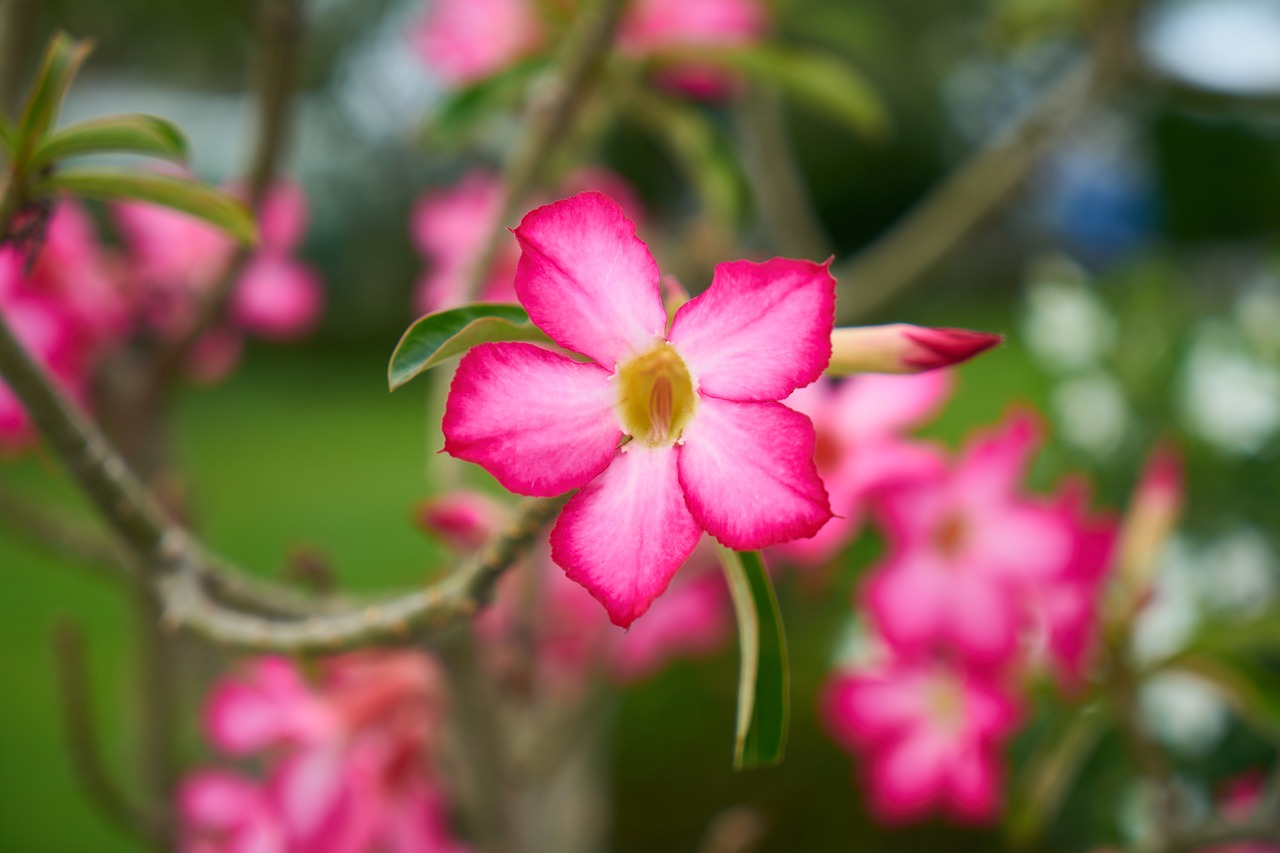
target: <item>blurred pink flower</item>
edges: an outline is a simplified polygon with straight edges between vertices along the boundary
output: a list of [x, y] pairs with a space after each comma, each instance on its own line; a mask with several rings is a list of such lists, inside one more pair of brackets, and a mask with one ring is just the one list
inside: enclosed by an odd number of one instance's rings
[[[200, 303], [228, 272], [236, 247], [231, 238], [217, 228], [191, 216], [154, 205], [133, 202], [114, 205], [113, 212], [129, 253], [129, 263], [136, 289], [137, 309], [144, 323], [167, 337], [180, 337], [195, 322]], [[292, 340], [313, 331], [323, 309], [324, 292], [317, 273], [292, 257], [307, 226], [306, 196], [298, 185], [283, 180], [270, 187], [259, 212], [260, 242], [233, 286], [230, 308], [231, 322], [242, 331], [273, 340]], [[210, 350], [215, 356], [196, 359], [194, 366], [197, 377], [209, 382], [227, 368], [232, 350], [225, 335]]]
[[896, 659], [866, 670], [837, 672], [828, 683], [822, 705], [827, 729], [842, 746], [862, 756], [871, 809], [880, 820], [899, 823], [939, 811], [963, 822], [984, 822], [996, 818], [1001, 802], [1003, 743], [1018, 725], [1018, 705], [999, 683], [936, 661], [912, 661]]
[[178, 814], [183, 827], [180, 849], [184, 853], [286, 853], [289, 849], [286, 829], [268, 793], [260, 784], [239, 775], [222, 771], [203, 771], [191, 775], [184, 781], [178, 796]]
[[[1236, 821], [1248, 820], [1262, 803], [1265, 791], [1265, 777], [1259, 772], [1245, 774], [1230, 781], [1225, 787], [1220, 800], [1220, 813], [1229, 820]], [[1242, 842], [1205, 848], [1204, 853], [1280, 853], [1280, 845], [1259, 842]]]
[[619, 632], [586, 589], [568, 579], [544, 549], [533, 560], [534, 579], [519, 573], [503, 578], [494, 604], [481, 615], [476, 624], [486, 646], [488, 661], [499, 670], [508, 670], [508, 678], [525, 678], [522, 661], [517, 660], [512, 648], [526, 637], [520, 626], [521, 605], [530, 583], [536, 584], [537, 606], [528, 612], [532, 620], [536, 655], [535, 673], [541, 687], [555, 694], [575, 694], [584, 689], [590, 677], [597, 672], [615, 683], [628, 684], [651, 677], [676, 658], [701, 658], [721, 650], [733, 632], [732, 612], [728, 593], [711, 542], [704, 537], [687, 567], [649, 614], [625, 632]]
[[[768, 16], [765, 4], [757, 0], [635, 0], [629, 7], [620, 30], [619, 39], [623, 51], [642, 56], [678, 49], [742, 47], [759, 42], [768, 30]], [[731, 93], [736, 87], [736, 79], [718, 66], [682, 61], [660, 69], [657, 78], [662, 84], [692, 96], [702, 98], [719, 98]]]
[[813, 463], [814, 435], [810, 420], [776, 401], [819, 378], [829, 359], [836, 284], [825, 265], [784, 259], [720, 264], [709, 289], [680, 308], [668, 328], [657, 264], [618, 204], [600, 193], [584, 193], [530, 212], [514, 232], [523, 249], [516, 275], [516, 293], [533, 322], [559, 344], [594, 361], [581, 362], [527, 343], [482, 343], [463, 356], [450, 389], [443, 425], [446, 453], [482, 466], [512, 492], [547, 497], [575, 489], [551, 534], [553, 559], [602, 603], [616, 625], [627, 627], [661, 595], [706, 530], [729, 548], [752, 550], [812, 535], [831, 517], [827, 495]]
[[[418, 314], [427, 314], [456, 307], [461, 303], [469, 280], [491, 230], [498, 227], [504, 198], [501, 182], [494, 174], [474, 170], [465, 176], [453, 189], [423, 195], [416, 204], [411, 218], [411, 229], [415, 245], [430, 267], [420, 279], [415, 293], [414, 306]], [[519, 250], [515, 240], [504, 235], [485, 282], [480, 285], [478, 301], [515, 302], [513, 281]]]
[[[455, 851], [464, 849], [447, 835], [445, 804], [431, 771], [431, 759], [445, 709], [440, 673], [432, 660], [417, 652], [383, 651], [346, 654], [323, 662], [320, 683], [314, 687], [302, 678], [293, 662], [282, 658], [265, 658], [252, 662], [240, 676], [227, 679], [213, 691], [206, 717], [210, 738], [229, 754], [264, 753], [270, 757], [269, 781], [261, 793], [241, 786], [253, 832], [270, 825], [286, 840], [278, 849], [288, 851]], [[186, 790], [200, 794], [206, 774], [196, 774]], [[208, 823], [206, 819], [191, 827], [197, 838]]]
[[811, 418], [817, 435], [815, 462], [828, 491], [835, 516], [814, 537], [781, 544], [772, 551], [786, 561], [810, 568], [827, 562], [859, 532], [868, 500], [878, 489], [920, 478], [937, 478], [946, 467], [940, 450], [903, 437], [902, 433], [933, 418], [951, 390], [951, 375], [937, 371], [914, 376], [859, 375], [839, 383], [824, 379], [794, 392], [783, 403]]
[[542, 30], [536, 11], [529, 0], [432, 0], [427, 13], [410, 31], [410, 42], [425, 64], [450, 85], [459, 86], [471, 83], [500, 71], [540, 47], [543, 41]]
[[[471, 276], [492, 230], [499, 227], [504, 197], [500, 178], [486, 171], [478, 170], [467, 173], [452, 189], [424, 194], [415, 204], [410, 224], [414, 244], [428, 265], [415, 290], [414, 307], [418, 314], [423, 315], [456, 307], [461, 304]], [[615, 199], [634, 222], [643, 223], [644, 210], [634, 190], [625, 179], [613, 172], [597, 166], [586, 166], [569, 173], [560, 184], [561, 193], [570, 194], [586, 191], [601, 192]], [[504, 235], [475, 301], [509, 303], [517, 302], [514, 279], [520, 252], [517, 241]]]
[[1031, 415], [1017, 414], [996, 432], [975, 438], [951, 470], [886, 491], [879, 504], [885, 521], [889, 554], [866, 583], [866, 599], [882, 634], [896, 648], [913, 651], [942, 648], [959, 652], [967, 661], [989, 665], [1008, 663], [1019, 650], [1019, 640], [1030, 619], [1025, 597], [1061, 581], [1073, 570], [1080, 533], [1073, 513], [1023, 495], [1020, 484], [1031, 456], [1040, 443], [1039, 428]]
[[485, 493], [471, 490], [455, 490], [423, 501], [415, 508], [414, 517], [418, 525], [430, 535], [458, 553], [467, 554], [477, 551], [487, 543], [511, 517], [507, 508]]
[[[0, 247], [0, 310], [19, 340], [35, 360], [47, 370], [58, 384], [71, 398], [83, 403], [86, 395], [92, 340], [84, 335], [79, 321], [58, 293], [50, 293], [35, 276], [23, 276], [24, 260], [13, 247]], [[35, 441], [34, 427], [25, 409], [9, 387], [0, 378], [0, 454], [11, 454], [24, 450]]]

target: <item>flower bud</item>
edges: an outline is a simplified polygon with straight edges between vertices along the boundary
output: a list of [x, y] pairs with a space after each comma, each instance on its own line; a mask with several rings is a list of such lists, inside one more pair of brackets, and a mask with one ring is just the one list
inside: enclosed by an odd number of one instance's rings
[[913, 374], [959, 364], [1001, 343], [1004, 339], [1001, 335], [962, 329], [925, 327], [906, 324], [836, 328], [832, 335], [833, 355], [827, 373], [831, 375], [862, 373]]

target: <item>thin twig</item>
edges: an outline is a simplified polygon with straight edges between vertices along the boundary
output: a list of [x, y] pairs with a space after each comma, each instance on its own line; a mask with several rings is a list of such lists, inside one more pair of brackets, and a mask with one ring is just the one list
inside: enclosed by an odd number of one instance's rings
[[0, 526], [15, 537], [54, 557], [77, 567], [91, 570], [94, 574], [115, 580], [132, 577], [134, 573], [116, 542], [94, 533], [72, 520], [45, 507], [36, 506], [29, 498], [20, 498], [5, 489], [0, 489]]
[[106, 820], [129, 835], [151, 845], [163, 843], [168, 835], [167, 822], [162, 815], [150, 813], [130, 802], [113, 778], [104, 760], [95, 731], [92, 695], [84, 652], [83, 636], [77, 625], [69, 620], [61, 623], [55, 631], [53, 647], [59, 682], [63, 725], [75, 775], [86, 797]]
[[769, 87], [758, 87], [751, 90], [734, 105], [747, 174], [755, 196], [755, 206], [774, 244], [772, 248], [784, 255], [820, 260], [831, 255], [830, 241], [815, 213], [787, 135], [782, 99], [778, 91]]
[[840, 311], [844, 320], [864, 316], [900, 294], [950, 253], [1020, 185], [1044, 153], [1094, 106], [1109, 87], [1114, 76], [1110, 66], [1086, 58], [1064, 73], [1023, 116], [965, 163], [870, 246], [835, 270], [836, 277], [847, 286]]

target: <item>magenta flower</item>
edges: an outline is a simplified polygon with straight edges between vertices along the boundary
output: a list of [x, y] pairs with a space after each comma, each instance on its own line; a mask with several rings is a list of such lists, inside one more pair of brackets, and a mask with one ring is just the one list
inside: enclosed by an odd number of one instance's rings
[[[432, 660], [415, 652], [352, 653], [325, 661], [318, 686], [304, 680], [291, 660], [267, 657], [251, 663], [241, 676], [225, 680], [215, 689], [205, 715], [210, 739], [231, 755], [266, 754], [269, 760], [268, 779], [262, 788], [213, 771], [193, 775], [184, 790], [182, 805], [193, 850], [374, 851], [462, 851], [448, 835], [445, 804], [432, 773], [431, 760], [444, 712], [440, 673]], [[278, 840], [273, 847], [252, 848], [247, 841], [267, 837]], [[237, 798], [242, 805], [231, 815], [214, 807]], [[211, 838], [226, 838], [227, 847], [213, 846]]]
[[411, 44], [427, 66], [434, 70], [446, 83], [456, 86], [474, 82], [501, 70], [540, 46], [543, 39], [538, 18], [529, 0], [435, 0], [427, 14], [410, 33]]
[[825, 379], [795, 392], [783, 402], [812, 419], [817, 437], [815, 459], [817, 470], [831, 496], [832, 509], [837, 513], [815, 536], [778, 545], [773, 551], [788, 562], [808, 567], [825, 564], [859, 532], [868, 500], [880, 489], [916, 479], [935, 477], [946, 467], [940, 451], [928, 445], [904, 438], [901, 434], [934, 416], [951, 390], [951, 375], [938, 371], [912, 376], [857, 375], [838, 384]]
[[[500, 179], [488, 172], [476, 171], [468, 174], [453, 188], [441, 192], [425, 194], [415, 205], [410, 224], [414, 244], [429, 265], [429, 269], [419, 280], [414, 297], [414, 308], [421, 315], [455, 307], [463, 302], [467, 284], [490, 232], [497, 226], [505, 200]], [[518, 257], [518, 246], [504, 239], [493, 261], [489, 273], [476, 295], [480, 301], [511, 302], [515, 299], [512, 281]]]
[[[316, 272], [293, 258], [307, 225], [306, 196], [296, 184], [281, 182], [271, 186], [260, 209], [260, 244], [232, 287], [229, 327], [214, 331], [207, 347], [192, 360], [192, 373], [207, 381], [220, 377], [233, 366], [241, 348], [234, 332], [246, 332], [271, 340], [291, 340], [311, 332], [320, 318], [325, 294]], [[199, 303], [228, 272], [235, 249], [234, 243], [224, 232], [194, 217], [162, 207], [140, 203], [120, 203], [112, 209], [128, 250], [136, 304], [133, 308], [145, 325], [165, 336], [180, 337], [193, 324]]]
[[286, 828], [267, 791], [258, 783], [233, 773], [221, 771], [204, 771], [192, 775], [184, 782], [178, 796], [178, 812], [183, 824], [182, 853], [282, 853], [289, 850]]
[[468, 554], [479, 551], [509, 518], [510, 514], [506, 508], [485, 493], [469, 490], [455, 490], [423, 501], [414, 509], [414, 518], [420, 528], [455, 552]]
[[900, 822], [938, 811], [964, 822], [984, 822], [996, 817], [1001, 803], [1003, 741], [1018, 727], [1018, 706], [997, 682], [932, 661], [918, 662], [897, 659], [867, 671], [837, 673], [827, 685], [823, 705], [826, 728], [839, 743], [862, 756], [872, 813], [885, 822]]
[[485, 467], [507, 490], [548, 497], [576, 488], [551, 534], [553, 560], [604, 604], [615, 625], [628, 626], [661, 594], [705, 530], [727, 547], [746, 551], [814, 535], [831, 516], [827, 495], [814, 465], [815, 434], [810, 420], [777, 402], [820, 376], [829, 359], [836, 284], [824, 264], [781, 259], [720, 264], [707, 291], [678, 309], [668, 331], [657, 265], [619, 206], [603, 194], [586, 193], [531, 211], [514, 232], [522, 248], [515, 281], [517, 295], [534, 323], [563, 348], [591, 359], [583, 363], [524, 342], [483, 344], [464, 355], [453, 381], [444, 418], [445, 452]]
[[882, 635], [896, 648], [914, 651], [942, 648], [958, 650], [968, 661], [990, 665], [1007, 663], [1019, 651], [1019, 638], [1029, 619], [1025, 599], [1029, 592], [1062, 579], [1075, 559], [1078, 532], [1067, 513], [1021, 495], [1018, 484], [1040, 437], [1035, 422], [1028, 416], [1015, 416], [999, 432], [978, 438], [949, 472], [888, 491], [881, 501], [889, 547], [888, 556], [867, 582], [866, 598]]
[[[732, 613], [728, 590], [710, 541], [704, 538], [688, 565], [644, 619], [624, 633], [616, 631], [591, 595], [552, 563], [544, 548], [534, 559], [535, 578], [509, 574], [499, 586], [495, 602], [477, 619], [477, 629], [484, 642], [487, 662], [505, 678], [522, 684], [529, 680], [527, 652], [531, 638], [535, 653], [534, 676], [540, 687], [555, 695], [579, 694], [587, 688], [593, 675], [599, 674], [615, 683], [628, 684], [651, 677], [676, 658], [701, 658], [721, 650], [732, 634]], [[530, 584], [536, 587], [537, 603], [530, 618], [527, 598]]]
[[[673, 49], [719, 48], [740, 47], [760, 42], [768, 30], [768, 17], [765, 4], [757, 0], [637, 0], [630, 5], [619, 34], [620, 45], [623, 50], [641, 57]], [[688, 62], [679, 62], [661, 70], [656, 79], [663, 85], [697, 98], [721, 98], [736, 89], [736, 79], [720, 68]]]

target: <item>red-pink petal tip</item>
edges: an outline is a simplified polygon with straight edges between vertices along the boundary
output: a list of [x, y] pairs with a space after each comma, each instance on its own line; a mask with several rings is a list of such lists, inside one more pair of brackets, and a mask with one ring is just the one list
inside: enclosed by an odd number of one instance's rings
[[912, 327], [903, 334], [916, 346], [903, 355], [903, 364], [920, 371], [925, 371], [958, 365], [1002, 343], [1004, 339], [1003, 335], [956, 328]]

